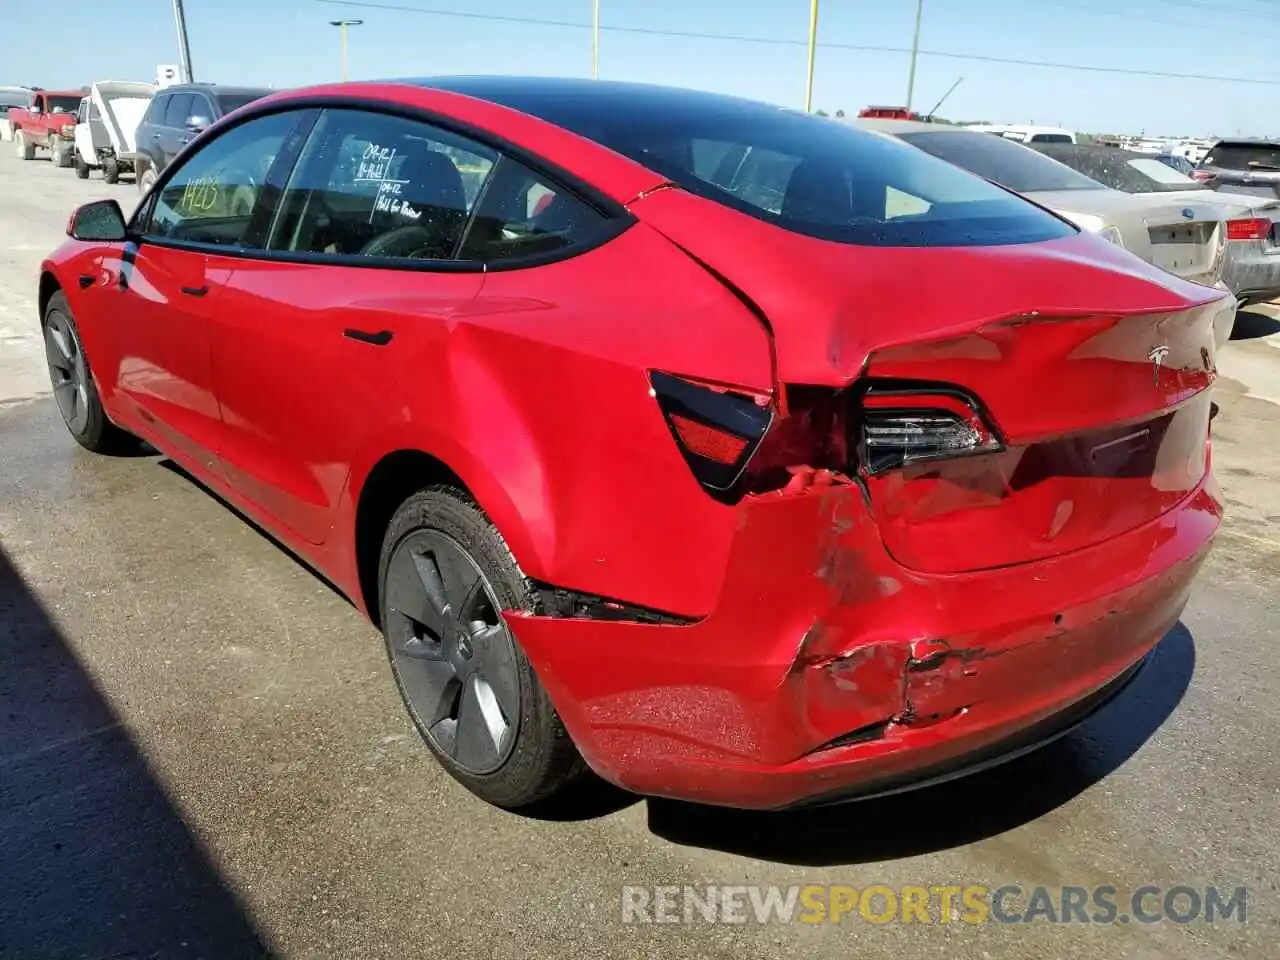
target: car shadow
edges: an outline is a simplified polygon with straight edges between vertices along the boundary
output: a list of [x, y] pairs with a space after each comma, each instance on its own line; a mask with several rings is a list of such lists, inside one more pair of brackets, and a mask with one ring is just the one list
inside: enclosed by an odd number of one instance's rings
[[159, 782], [126, 727], [0, 547], [0, 956], [17, 958], [66, 957], [262, 958], [273, 954]]
[[1257, 311], [1251, 308], [1238, 310], [1236, 315], [1235, 324], [1230, 337], [1231, 341], [1238, 341], [1263, 338], [1280, 332], [1280, 319]]
[[1149, 663], [1123, 693], [1068, 736], [1020, 758], [976, 774], [931, 787], [881, 798], [778, 813], [730, 810], [659, 799], [648, 799], [648, 826], [653, 833], [676, 844], [707, 848], [768, 861], [807, 866], [847, 865], [897, 859], [953, 848], [998, 835], [1049, 813], [1114, 772], [1154, 734], [1177, 707], [1189, 685], [1195, 666], [1195, 645], [1191, 633], [1180, 623], [1159, 643]]

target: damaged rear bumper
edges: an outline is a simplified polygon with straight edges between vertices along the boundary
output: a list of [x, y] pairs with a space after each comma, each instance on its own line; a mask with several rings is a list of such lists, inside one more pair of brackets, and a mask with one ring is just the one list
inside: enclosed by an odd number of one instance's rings
[[857, 489], [849, 486], [743, 500], [737, 535], [717, 609], [699, 622], [680, 626], [517, 615], [508, 619], [588, 763], [604, 778], [635, 792], [731, 806], [775, 808], [897, 789], [1021, 753], [1069, 727], [1101, 705], [1177, 620], [1221, 518], [1220, 499], [1211, 477], [1175, 508], [1155, 520], [1101, 544], [1033, 563], [963, 574], [923, 574], [906, 569], [887, 554]]

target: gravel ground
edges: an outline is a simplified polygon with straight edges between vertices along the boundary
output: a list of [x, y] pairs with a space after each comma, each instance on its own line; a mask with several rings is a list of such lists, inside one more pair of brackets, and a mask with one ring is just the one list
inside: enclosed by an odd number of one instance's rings
[[[1254, 313], [1224, 355], [1214, 456], [1232, 513], [1184, 617], [1131, 688], [1070, 738], [995, 771], [899, 798], [783, 815], [745, 814], [599, 792], [557, 819], [517, 818], [478, 803], [435, 767], [402, 714], [376, 633], [340, 597], [252, 526], [158, 458], [95, 459], [70, 442], [47, 395], [34, 314], [36, 270], [77, 202], [109, 194], [131, 203], [135, 191], [0, 155], [0, 958], [319, 956], [366, 957], [929, 957], [1275, 957], [1280, 934], [1274, 866], [1280, 853], [1280, 763], [1269, 737], [1280, 719], [1280, 680], [1271, 646], [1280, 624], [1273, 587], [1280, 565], [1277, 431], [1280, 365], [1270, 317]], [[1116, 886], [1121, 914], [1139, 885], [1248, 888], [1247, 922], [874, 924], [856, 915], [839, 924], [623, 924], [622, 885], [923, 885]]]

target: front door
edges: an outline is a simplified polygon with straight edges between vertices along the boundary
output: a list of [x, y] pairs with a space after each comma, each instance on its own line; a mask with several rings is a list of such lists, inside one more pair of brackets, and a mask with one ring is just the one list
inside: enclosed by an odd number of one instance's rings
[[97, 376], [110, 378], [126, 416], [164, 448], [222, 477], [218, 454], [223, 430], [211, 372], [211, 323], [239, 260], [219, 254], [228, 248], [251, 245], [250, 228], [254, 217], [269, 218], [272, 211], [258, 201], [256, 186], [282, 149], [286, 139], [303, 118], [298, 111], [256, 118], [229, 129], [186, 158], [149, 197], [133, 223], [134, 240], [125, 245], [114, 277], [108, 277], [111, 301], [103, 312], [119, 329], [114, 357], [109, 357], [110, 373], [98, 369]]

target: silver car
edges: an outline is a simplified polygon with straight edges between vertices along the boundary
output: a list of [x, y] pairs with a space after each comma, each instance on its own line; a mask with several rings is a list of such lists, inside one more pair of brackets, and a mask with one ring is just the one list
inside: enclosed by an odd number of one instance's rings
[[1277, 241], [1277, 224], [1280, 220], [1280, 198], [1216, 191], [1206, 185], [1169, 167], [1154, 157], [1104, 146], [1046, 144], [1034, 146], [1038, 151], [1107, 186], [1151, 202], [1186, 202], [1214, 204], [1226, 225], [1227, 247], [1221, 280], [1237, 295], [1241, 306], [1280, 298], [1280, 245]]
[[[1220, 206], [1212, 200], [1175, 200], [1134, 196], [1110, 188], [1032, 149], [999, 136], [950, 125], [909, 121], [859, 119], [852, 122], [860, 127], [891, 135], [1026, 197], [1080, 227], [1122, 246], [1143, 259], [1180, 277], [1228, 291], [1223, 282], [1227, 237]], [[1214, 337], [1219, 347], [1227, 343], [1234, 323], [1234, 311], [1226, 311]]]

